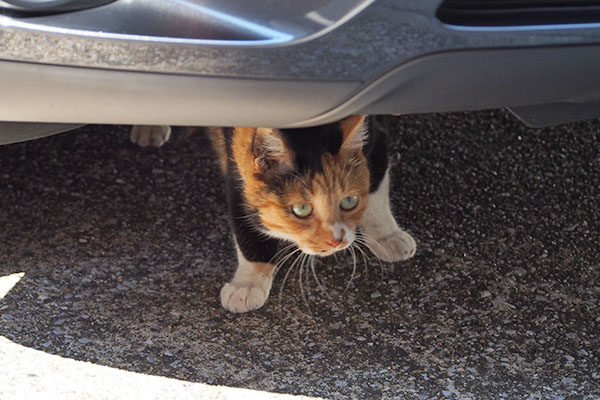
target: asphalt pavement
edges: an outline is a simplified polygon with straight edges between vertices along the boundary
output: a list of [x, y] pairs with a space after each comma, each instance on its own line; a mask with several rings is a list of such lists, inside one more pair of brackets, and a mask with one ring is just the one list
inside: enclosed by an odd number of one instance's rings
[[175, 131], [171, 142], [160, 149], [140, 149], [129, 142], [127, 126], [91, 126], [40, 140], [0, 146], [0, 399], [59, 398], [63, 399], [102, 398], [294, 398], [298, 395], [331, 399], [600, 399], [600, 121], [591, 121], [543, 129], [529, 129], [505, 111], [376, 118], [380, 128], [389, 130], [392, 140], [392, 205], [398, 220], [417, 239], [418, 251], [412, 260], [391, 265], [359, 259], [353, 279], [352, 256], [325, 259], [316, 266], [322, 288], [311, 278], [292, 271], [283, 286], [283, 273], [277, 277], [271, 296], [262, 310], [236, 316], [220, 307], [219, 288], [234, 274], [235, 256], [225, 214], [223, 187], [205, 136]]

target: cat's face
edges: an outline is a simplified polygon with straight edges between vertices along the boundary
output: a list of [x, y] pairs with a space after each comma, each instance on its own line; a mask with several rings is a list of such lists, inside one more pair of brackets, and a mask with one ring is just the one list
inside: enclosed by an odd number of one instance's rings
[[258, 128], [254, 133], [252, 156], [250, 160], [252, 173], [245, 176], [246, 197], [249, 203], [257, 211], [262, 231], [269, 235], [296, 243], [303, 252], [314, 255], [327, 256], [347, 247], [355, 240], [355, 232], [367, 207], [369, 188], [369, 170], [362, 149], [366, 133], [363, 126], [364, 117], [355, 116], [316, 132], [308, 130], [282, 131]]

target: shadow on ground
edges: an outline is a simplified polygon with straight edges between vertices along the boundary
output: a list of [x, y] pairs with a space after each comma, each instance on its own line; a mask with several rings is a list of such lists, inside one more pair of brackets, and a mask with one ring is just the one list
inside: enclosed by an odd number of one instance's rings
[[25, 276], [0, 302], [0, 334], [14, 342], [52, 354], [125, 370], [211, 384], [334, 398], [498, 398], [591, 398], [600, 394], [600, 256], [600, 123], [592, 122], [541, 130], [528, 129], [503, 111], [377, 119], [379, 126], [392, 134], [393, 172], [392, 203], [399, 222], [416, 236], [420, 248], [413, 261], [380, 267], [376, 262], [359, 260], [357, 273], [342, 297], [352, 272], [352, 257], [329, 260], [320, 264], [317, 272], [327, 291], [320, 290], [311, 276], [302, 276], [308, 307], [302, 299], [298, 275], [294, 270], [282, 290], [282, 274], [265, 308], [246, 315], [230, 315], [219, 306], [218, 292], [235, 270], [220, 178], [204, 137], [176, 135], [172, 143], [159, 150], [138, 149], [128, 142], [127, 127], [93, 126], [37, 141], [0, 147], [0, 276], [23, 271]]

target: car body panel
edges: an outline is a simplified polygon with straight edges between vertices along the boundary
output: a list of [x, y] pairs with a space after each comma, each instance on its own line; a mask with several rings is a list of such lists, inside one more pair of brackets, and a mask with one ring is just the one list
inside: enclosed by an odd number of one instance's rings
[[[255, 125], [285, 127], [308, 126], [340, 118], [351, 113], [405, 113], [468, 110], [495, 107], [511, 107], [525, 115], [526, 108], [567, 103], [584, 107], [599, 100], [600, 83], [592, 66], [600, 64], [600, 25], [596, 23], [513, 26], [448, 26], [436, 18], [440, 0], [384, 0], [343, 2], [332, 0], [291, 1], [274, 6], [270, 1], [253, 2], [251, 6], [238, 0], [198, 1], [129, 2], [130, 25], [125, 18], [120, 34], [117, 24], [100, 33], [97, 23], [126, 2], [119, 0], [95, 9], [38, 17], [0, 16], [0, 54], [3, 88], [0, 99], [7, 106], [0, 110], [0, 120], [25, 122], [166, 124], [179, 125]], [[149, 12], [155, 12], [149, 21], [166, 24], [143, 31], [143, 23]], [[182, 7], [195, 7], [195, 17], [180, 12]], [[179, 22], [192, 26], [191, 30], [168, 27]], [[566, 121], [589, 113], [569, 112]], [[545, 112], [536, 112], [538, 125], [543, 125]], [[169, 5], [173, 6], [168, 18], [159, 19]], [[156, 10], [147, 11], [152, 3], [161, 4]], [[103, 17], [94, 22], [93, 13]], [[210, 24], [221, 26], [212, 32]]]

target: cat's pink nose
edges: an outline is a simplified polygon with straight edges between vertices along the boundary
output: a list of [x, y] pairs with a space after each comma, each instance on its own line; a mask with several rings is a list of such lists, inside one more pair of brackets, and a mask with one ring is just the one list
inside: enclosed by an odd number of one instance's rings
[[331, 235], [329, 239], [325, 242], [332, 247], [336, 247], [343, 242], [345, 237], [346, 232], [347, 231], [343, 228], [339, 229], [332, 229]]
[[335, 247], [339, 245], [342, 241], [334, 238], [331, 238], [328, 242], [327, 240], [327, 244], [333, 247]]

